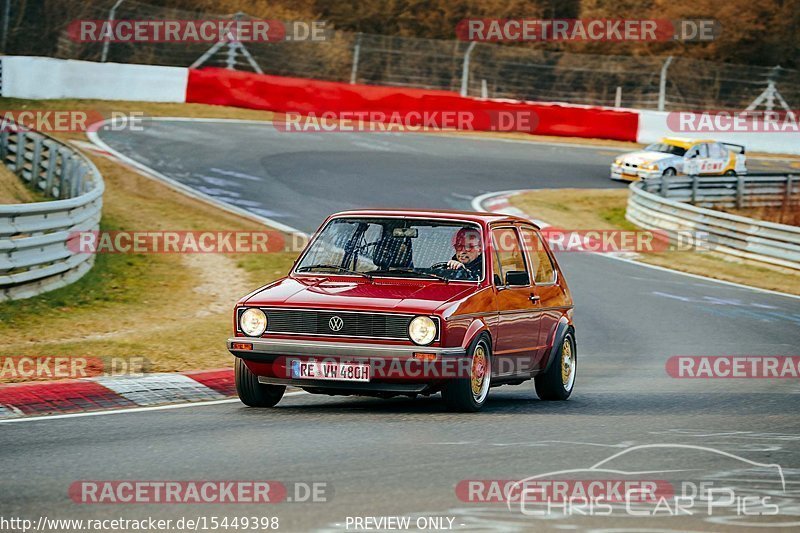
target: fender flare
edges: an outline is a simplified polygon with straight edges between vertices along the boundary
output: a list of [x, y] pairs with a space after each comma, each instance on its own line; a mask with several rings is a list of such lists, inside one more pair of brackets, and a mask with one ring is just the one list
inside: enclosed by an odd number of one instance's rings
[[475, 318], [470, 324], [465, 333], [462, 343], [462, 346], [467, 352], [479, 336], [485, 332], [488, 336], [491, 343], [493, 340], [490, 329], [483, 318]]
[[561, 317], [557, 326], [548, 356], [547, 364], [542, 372], [547, 372], [551, 366], [556, 357], [556, 350], [562, 343], [568, 332], [572, 331], [573, 339], [576, 351], [577, 351], [577, 342], [575, 336], [574, 327], [569, 322], [566, 317]]

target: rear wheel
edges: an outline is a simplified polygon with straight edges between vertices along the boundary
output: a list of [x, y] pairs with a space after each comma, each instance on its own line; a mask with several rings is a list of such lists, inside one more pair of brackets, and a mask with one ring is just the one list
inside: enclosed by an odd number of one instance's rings
[[442, 392], [442, 396], [450, 410], [462, 412], [475, 412], [481, 409], [486, 402], [491, 382], [491, 348], [487, 337], [483, 334], [473, 346], [469, 353], [471, 357], [469, 377], [459, 377], [451, 380]]
[[566, 400], [571, 394], [575, 382], [577, 363], [577, 352], [573, 333], [570, 329], [556, 352], [555, 358], [546, 372], [537, 375], [534, 379], [537, 394], [541, 400]]
[[676, 170], [673, 168], [668, 168], [666, 169], [665, 169], [662, 175], [662, 176], [667, 177], [674, 177], [676, 174]]
[[725, 176], [737, 176], [737, 173], [733, 170], [729, 170], [724, 173]]
[[245, 405], [252, 407], [273, 407], [280, 401], [287, 387], [278, 385], [259, 384], [258, 377], [249, 370], [242, 359], [237, 358], [235, 364], [235, 384], [238, 396]]

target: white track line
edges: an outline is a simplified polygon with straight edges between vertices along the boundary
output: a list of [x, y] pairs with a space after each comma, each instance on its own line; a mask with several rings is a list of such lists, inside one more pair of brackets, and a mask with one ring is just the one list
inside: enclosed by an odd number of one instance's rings
[[[0, 420], [0, 424], [42, 421], [87, 417], [121, 414], [146, 412], [150, 411], [169, 410], [193, 407], [210, 406], [224, 404], [241, 402], [237, 397], [229, 399], [175, 404], [170, 404], [158, 406], [125, 408], [101, 411], [94, 411], [82, 413], [75, 413], [55, 415], [33, 416], [18, 418]], [[297, 391], [284, 394], [285, 397], [310, 394], [304, 391]]]

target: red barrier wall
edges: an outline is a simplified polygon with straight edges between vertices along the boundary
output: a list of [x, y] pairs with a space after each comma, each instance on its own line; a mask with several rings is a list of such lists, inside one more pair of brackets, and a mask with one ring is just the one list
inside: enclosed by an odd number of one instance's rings
[[483, 131], [499, 131], [498, 115], [502, 113], [533, 116], [536, 120], [520, 122], [513, 130], [542, 135], [609, 139], [636, 142], [639, 115], [634, 112], [584, 106], [465, 98], [453, 92], [443, 91], [349, 84], [308, 79], [261, 75], [216, 68], [206, 68], [197, 70], [189, 69], [186, 103], [203, 103], [284, 112], [315, 113], [380, 112], [388, 114], [460, 112], [472, 113], [472, 129]]

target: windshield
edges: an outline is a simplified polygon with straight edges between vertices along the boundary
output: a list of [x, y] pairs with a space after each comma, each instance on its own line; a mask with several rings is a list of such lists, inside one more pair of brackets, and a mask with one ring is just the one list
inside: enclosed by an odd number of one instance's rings
[[337, 218], [326, 225], [312, 243], [295, 269], [295, 273], [324, 273], [378, 277], [400, 277], [471, 281], [479, 281], [484, 277], [483, 244], [479, 227], [468, 223], [404, 218]]
[[671, 154], [678, 156], [682, 156], [686, 153], [686, 149], [679, 146], [672, 145], [664, 143], [655, 143], [650, 145], [645, 148], [646, 151], [653, 151], [666, 153]]

